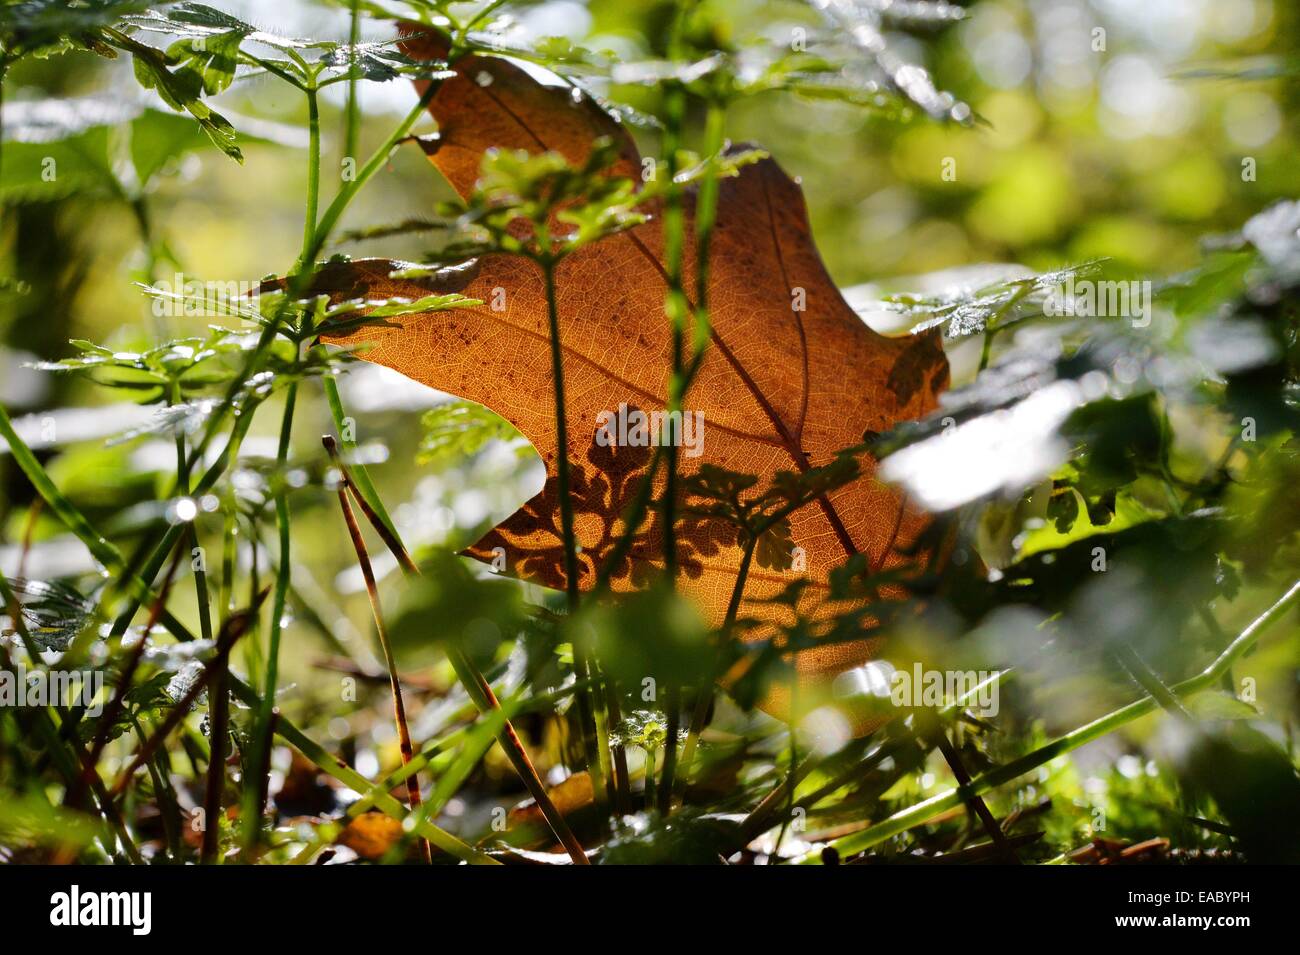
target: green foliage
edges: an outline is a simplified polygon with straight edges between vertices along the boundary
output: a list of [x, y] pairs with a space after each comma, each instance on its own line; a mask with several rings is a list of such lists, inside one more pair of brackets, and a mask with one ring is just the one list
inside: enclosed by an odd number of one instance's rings
[[478, 455], [496, 441], [516, 445], [520, 456], [526, 454], [529, 446], [523, 437], [510, 423], [481, 405], [465, 401], [450, 401], [428, 411], [421, 418], [422, 435], [416, 457], [417, 463], [441, 470], [457, 465]]
[[[519, 797], [518, 778], [495, 748], [509, 715], [541, 777], [582, 790], [584, 762], [610, 774], [565, 815], [603, 863], [815, 861], [826, 844], [863, 861], [988, 862], [994, 851], [962, 800], [981, 793], [1026, 862], [1087, 861], [1109, 845], [1169, 839], [1163, 859], [1298, 860], [1296, 753], [1280, 745], [1295, 722], [1297, 576], [1300, 572], [1300, 204], [1294, 166], [1294, 16], [1276, 5], [1275, 49], [1251, 61], [1173, 69], [1180, 95], [1205, 98], [1181, 135], [1111, 138], [1128, 107], [1119, 70], [1073, 106], [1042, 55], [1029, 81], [998, 74], [986, 36], [1012, 50], [1035, 5], [848, 2], [630, 7], [593, 1], [589, 36], [529, 36], [513, 3], [357, 3], [376, 30], [401, 13], [448, 35], [448, 60], [505, 55], [548, 69], [655, 144], [677, 174], [641, 183], [612, 175], [617, 148], [604, 141], [576, 168], [554, 152], [490, 154], [468, 202], [440, 203], [415, 190], [396, 148], [418, 120], [359, 115], [357, 86], [447, 80], [447, 63], [414, 61], [395, 40], [282, 37], [205, 4], [24, 0], [1, 8], [3, 268], [44, 235], [86, 237], [45, 275], [0, 277], [4, 403], [34, 413], [0, 417], [6, 465], [2, 667], [102, 673], [107, 701], [131, 677], [110, 716], [67, 705], [0, 710], [0, 861], [198, 861], [179, 833], [180, 803], [205, 789], [215, 689], [185, 713], [176, 704], [214, 662], [214, 634], [247, 624], [227, 674], [237, 775], [215, 774], [239, 820], [220, 822], [218, 849], [245, 862], [315, 861], [366, 810], [406, 823], [374, 860], [400, 861], [427, 836], [439, 861], [540, 860], [557, 844], [536, 817], [502, 835], [486, 820]], [[388, 380], [350, 392], [354, 354], [320, 345], [317, 335], [483, 303], [456, 293], [382, 301], [307, 293], [329, 240], [397, 245], [432, 232], [438, 244], [402, 276], [488, 253], [523, 255], [545, 268], [658, 215], [681, 244], [680, 190], [707, 191], [768, 153], [722, 143], [752, 132], [810, 183], [811, 217], [836, 278], [935, 268], [855, 295], [868, 318], [943, 332], [958, 382], [936, 413], [770, 482], [707, 463], [646, 512], [715, 523], [746, 559], [720, 626], [663, 580], [562, 611], [559, 595], [497, 575], [452, 553], [537, 493], [535, 455], [512, 424], [477, 404], [405, 395]], [[858, 554], [834, 570], [810, 613], [811, 582], [793, 567], [796, 513], [867, 473], [896, 484], [936, 518], [897, 568]], [[880, 683], [915, 666], [986, 673], [1001, 706], [987, 714], [966, 698], [896, 704]], [[861, 644], [867, 636], [877, 657], [823, 690], [796, 684], [792, 651]], [[158, 732], [167, 736], [115, 806], [74, 793], [83, 755], [116, 772]], [[213, 273], [271, 274], [253, 296], [170, 286], [161, 265]], [[378, 620], [392, 645], [416, 751], [406, 770], [388, 724], [393, 702]], [[373, 606], [336, 502], [344, 465], [374, 580]], [[278, 792], [265, 793], [271, 704], [294, 758]], [[420, 573], [400, 576], [359, 502], [417, 552]], [[106, 399], [123, 420], [85, 440], [65, 413]], [[381, 129], [371, 161], [336, 182], [331, 130], [348, 150]], [[250, 167], [181, 173], [213, 147]], [[1086, 297], [1106, 283], [1139, 297], [1111, 313]], [[32, 344], [32, 316], [67, 340], [57, 354]], [[749, 576], [790, 579], [741, 610]], [[1243, 148], [1259, 153], [1261, 180], [1234, 181]], [[51, 373], [53, 395], [23, 393], [20, 372]], [[276, 261], [274, 239], [302, 226], [303, 247]], [[665, 815], [655, 794], [672, 756], [678, 774]], [[403, 806], [404, 771], [423, 784], [424, 808]], [[505, 706], [481, 716], [480, 670]], [[1026, 263], [953, 273], [945, 267], [988, 258]], [[670, 287], [665, 316], [685, 318], [687, 290]], [[939, 732], [974, 780], [960, 791]], [[345, 811], [321, 773], [362, 797]], [[335, 430], [345, 453], [328, 459], [316, 439]], [[788, 722], [757, 708], [785, 692]], [[350, 91], [343, 111], [319, 91], [338, 83]], [[1071, 752], [1105, 737], [1109, 748], [1077, 762]], [[124, 419], [131, 403], [158, 406], [148, 418]], [[102, 69], [125, 52], [132, 75]], [[1153, 53], [1125, 47], [1129, 67]], [[305, 106], [306, 131], [286, 122]]]
[[5, 3], [0, 28], [0, 72], [11, 63], [25, 56], [45, 57], [74, 49], [86, 49], [110, 56], [114, 55], [101, 38], [99, 31], [116, 23], [124, 16], [144, 9], [149, 5], [143, 0], [88, 0], [72, 5], [63, 0], [19, 0]]
[[519, 585], [514, 581], [492, 577], [474, 569], [466, 562], [444, 552], [433, 552], [424, 564], [423, 572], [401, 595], [392, 614], [391, 639], [399, 660], [425, 660], [449, 643], [461, 645], [474, 657], [491, 660], [501, 645], [514, 639], [528, 626]]

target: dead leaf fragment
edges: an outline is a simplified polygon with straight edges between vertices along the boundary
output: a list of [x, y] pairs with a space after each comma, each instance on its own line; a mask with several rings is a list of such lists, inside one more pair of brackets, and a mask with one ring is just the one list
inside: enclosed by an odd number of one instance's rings
[[390, 849], [399, 842], [403, 834], [401, 822], [381, 812], [367, 811], [353, 818], [338, 836], [336, 842], [356, 852], [359, 857], [373, 861], [383, 858]]
[[[547, 789], [547, 793], [560, 813], [567, 816], [593, 804], [594, 796], [590, 775], [585, 771], [574, 773], [557, 785]], [[508, 823], [511, 828], [520, 825], [531, 825], [544, 826], [546, 821], [535, 801], [530, 799], [511, 809], [508, 815]]]

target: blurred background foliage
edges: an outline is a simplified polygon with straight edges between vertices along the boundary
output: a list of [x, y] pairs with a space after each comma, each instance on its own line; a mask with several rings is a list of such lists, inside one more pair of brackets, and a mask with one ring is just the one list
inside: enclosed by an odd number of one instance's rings
[[[1285, 0], [980, 0], [959, 22], [890, 36], [895, 49], [974, 110], [967, 126], [774, 91], [742, 100], [727, 111], [728, 137], [760, 144], [802, 182], [818, 244], [834, 279], [871, 318], [943, 312], [927, 293], [972, 295], [985, 284], [1105, 258], [1107, 276], [1186, 280], [1160, 285], [1166, 342], [1230, 357], [1242, 342], [1195, 331], [1209, 317], [1276, 309], [1294, 361], [1294, 298], [1253, 299], [1239, 230], [1255, 214], [1300, 193], [1300, 8]], [[215, 101], [240, 133], [242, 167], [221, 154], [188, 117], [138, 95], [129, 63], [75, 53], [20, 62], [6, 76], [0, 274], [15, 278], [0, 290], [0, 398], [63, 492], [108, 534], [126, 542], [165, 515], [175, 444], [150, 430], [151, 415], [89, 379], [30, 367], [76, 356], [73, 338], [99, 343], [137, 370], [158, 341], [207, 334], [202, 319], [160, 316], [134, 282], [256, 280], [293, 262], [301, 233], [305, 112], [300, 95], [265, 76], [238, 80]], [[974, 772], [1008, 762], [1134, 696], [1135, 685], [1098, 656], [1111, 639], [1131, 640], [1171, 683], [1198, 670], [1296, 575], [1295, 402], [1244, 374], [1225, 395], [1176, 406], [1140, 387], [1117, 390], [1098, 412], [1071, 416], [1067, 436], [1075, 452], [1024, 483], [950, 514], [997, 578], [1010, 565], [1020, 572], [895, 630], [892, 659], [1023, 668], [995, 729], [958, 725], [955, 743]], [[1293, 612], [1251, 660], [1252, 706], [1248, 721], [1281, 758], [1248, 759], [1261, 743], [1230, 744], [1209, 763], [1187, 756], [1172, 717], [1154, 716], [1045, 765], [993, 799], [1009, 831], [1045, 830], [1025, 858], [1060, 859], [1102, 836], [1124, 846], [1163, 836], [1182, 854], [1258, 846], [1274, 820], [1270, 794], [1293, 794], [1300, 644]], [[221, 552], [222, 512], [239, 511], [237, 561], [251, 593], [269, 576], [274, 482], [293, 486], [295, 560], [281, 684], [289, 686], [295, 718], [372, 780], [398, 764], [363, 583], [324, 474], [318, 435], [333, 428], [323, 395], [312, 387], [301, 392], [289, 474], [273, 473], [280, 392], [258, 414], [231, 479], [196, 521], [213, 554]], [[356, 364], [340, 382], [364, 460], [409, 545], [466, 546], [536, 492], [543, 476], [535, 454], [496, 421], [377, 367]], [[425, 741], [455, 725], [469, 707], [429, 632], [466, 639], [470, 654], [536, 694], [519, 720], [551, 781], [559, 783], [576, 744], [550, 715], [568, 648], [543, 592], [477, 576], [455, 560], [411, 585], [377, 554], [399, 664], [412, 675], [412, 734]], [[874, 772], [845, 782], [832, 765], [813, 770], [800, 789], [819, 830], [841, 836], [952, 784], [944, 763], [889, 728]], [[551, 0], [510, 5], [516, 46], [557, 35], [628, 62], [663, 56], [672, 4], [639, 0]], [[780, 724], [720, 700], [699, 803], [723, 812], [770, 788], [790, 756]], [[9, 577], [83, 580], [95, 565], [6, 458], [2, 466], [0, 566]], [[417, 148], [400, 148], [345, 216], [344, 230], [425, 215], [450, 194]], [[709, 0], [698, 45], [727, 48], [765, 37], [780, 43], [818, 21], [803, 3]], [[490, 743], [465, 792], [443, 799], [443, 823], [470, 838], [482, 834], [496, 805], [522, 798], [504, 756]], [[350, 27], [346, 3], [247, 2], [222, 3], [223, 9], [279, 33], [344, 39]], [[611, 859], [706, 858], [724, 820], [685, 821], [670, 838], [648, 816], [613, 844]], [[287, 750], [276, 752], [274, 792], [283, 815], [329, 817], [345, 800]], [[699, 625], [651, 595], [633, 616], [594, 621], [596, 646], [646, 642], [636, 626], [661, 614], [689, 651]], [[361, 84], [363, 155], [415, 101], [409, 83]], [[1208, 490], [1240, 414], [1256, 416], [1266, 447], [1230, 486]], [[880, 848], [886, 856], [958, 850], [968, 838], [956, 812]], [[971, 385], [977, 362], [1018, 355], [1008, 334], [983, 351], [979, 325], [949, 341], [957, 385]], [[0, 825], [18, 843], [44, 841], [62, 818], [39, 800], [13, 801]], [[323, 96], [324, 168], [331, 177], [345, 161], [341, 84]], [[1103, 584], [1082, 588], [1095, 534], [1137, 558]], [[662, 112], [656, 87], [595, 84], [605, 96], [649, 115]], [[419, 256], [423, 243], [403, 236], [337, 245], [329, 251]], [[1062, 380], [1084, 380], [1075, 351], [1030, 350]], [[962, 422], [1007, 402], [974, 384], [957, 405]], [[41, 103], [77, 98], [57, 120], [58, 140], [41, 139]], [[39, 189], [15, 169], [56, 158], [58, 179]], [[383, 859], [401, 834], [383, 831], [374, 849], [355, 831], [344, 844]], [[1102, 356], [1095, 367], [1163, 385], [1159, 367], [1121, 368]], [[653, 715], [635, 716], [628, 737], [662, 746]], [[237, 667], [258, 671], [264, 638], [254, 637], [237, 654]], [[360, 678], [365, 706], [340, 705], [340, 678]], [[1140, 472], [1150, 459], [1181, 475], [1172, 509], [1169, 482]], [[1233, 758], [1253, 791], [1215, 788]], [[1228, 507], [1239, 520], [1225, 531], [1204, 510]], [[176, 614], [193, 618], [189, 588], [176, 588]], [[1293, 259], [1268, 280], [1294, 290]], [[692, 103], [687, 142], [698, 143], [702, 113]], [[391, 36], [382, 21], [363, 21], [363, 38]], [[1157, 363], [1159, 346], [1115, 345]], [[658, 134], [649, 126], [633, 130], [654, 155]], [[434, 778], [454, 767], [454, 751], [434, 759]], [[886, 291], [918, 294], [878, 305]]]

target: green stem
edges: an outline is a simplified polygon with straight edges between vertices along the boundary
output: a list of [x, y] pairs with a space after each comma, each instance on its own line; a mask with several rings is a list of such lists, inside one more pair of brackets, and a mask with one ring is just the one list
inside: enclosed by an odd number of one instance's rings
[[[159, 805], [158, 809], [163, 823], [165, 839], [172, 862], [180, 863], [182, 858], [182, 846], [180, 834], [181, 811], [176, 796], [174, 788], [168, 778], [168, 753], [157, 753], [147, 766]], [[146, 736], [143, 727], [136, 715], [132, 714], [131, 723], [140, 744], [144, 743]]]
[[[349, 73], [345, 114], [343, 153], [345, 159], [355, 159], [358, 142], [359, 125], [358, 78], [354, 67]], [[360, 0], [351, 0], [350, 13], [349, 43], [354, 51], [360, 40]]]
[[458, 43], [464, 44], [470, 32], [504, 4], [507, 0], [491, 0], [488, 4], [471, 18], [458, 32]]
[[304, 252], [312, 248], [316, 234], [321, 161], [320, 138], [320, 120], [316, 87], [307, 87], [309, 144], [307, 191], [307, 201], [302, 248]]
[[1164, 710], [1189, 726], [1195, 725], [1195, 719], [1178, 698], [1172, 689], [1168, 687], [1133, 648], [1125, 643], [1118, 643], [1111, 647], [1111, 654], [1119, 663], [1160, 706]]
[[[687, 738], [684, 744], [679, 771], [684, 782], [689, 782], [689, 774], [713, 698], [712, 679], [699, 688], [688, 729]], [[728, 634], [736, 618], [759, 535], [753, 535], [746, 545], [729, 602], [722, 629], [723, 634]]]
[[[225, 471], [229, 462], [237, 458], [238, 450], [253, 420], [253, 407], [246, 407], [236, 421], [230, 437], [217, 459], [194, 488], [193, 493], [196, 497], [210, 490]], [[156, 576], [184, 529], [182, 525], [171, 525], [158, 541], [154, 543], [142, 570], [142, 576], [150, 580]], [[114, 622], [110, 636], [119, 637], [125, 632], [139, 607], [139, 602], [133, 595], [127, 607]], [[200, 452], [194, 450], [188, 458], [186, 467], [191, 469]]]
[[983, 335], [983, 339], [981, 347], [981, 355], [977, 371], [982, 372], [987, 368], [991, 355], [991, 347], [993, 339], [996, 333], [996, 329], [986, 328]]
[[200, 635], [204, 640], [209, 641], [213, 638], [209, 590], [206, 569], [206, 560], [202, 547], [198, 542], [197, 529], [191, 524], [190, 531], [190, 541], [199, 552], [197, 563], [192, 559], [193, 572], [195, 583], [196, 601], [198, 605]]
[[[392, 150], [408, 133], [438, 89], [441, 81], [433, 80], [400, 124], [370, 157], [353, 181], [345, 183], [317, 223], [314, 235], [294, 268], [285, 299], [277, 313], [266, 325], [240, 371], [234, 378], [207, 424], [203, 435], [188, 464], [191, 468], [194, 462], [202, 459], [225, 418], [235, 404], [244, 383], [257, 373], [288, 309], [289, 302], [308, 287], [314, 270], [308, 268], [325, 244], [335, 225], [359, 190], [384, 164]], [[155, 574], [174, 543], [174, 539], [156, 542], [147, 565]], [[217, 461], [223, 467], [211, 469], [197, 489], [196, 494], [206, 490], [224, 470], [226, 455]], [[244, 408], [244, 416], [251, 416], [252, 408]]]
[[204, 804], [204, 828], [201, 846], [200, 862], [211, 865], [218, 861], [222, 797], [225, 784], [226, 745], [229, 734], [229, 695], [226, 683], [228, 656], [218, 653], [213, 662], [216, 671], [209, 686], [209, 757]]
[[[708, 287], [710, 249], [718, 196], [717, 170], [711, 167], [700, 188], [696, 206], [696, 274], [693, 357], [690, 369], [684, 367], [685, 321], [691, 310], [684, 286], [683, 271], [685, 228], [681, 190], [676, 186], [677, 156], [685, 105], [685, 91], [675, 88], [669, 91], [667, 106], [668, 121], [665, 148], [671, 178], [665, 218], [666, 252], [669, 286], [665, 305], [672, 325], [673, 372], [669, 387], [668, 421], [682, 411], [684, 399], [709, 338]], [[666, 574], [671, 585], [676, 579], [676, 521], [678, 447], [671, 439], [665, 452], [666, 472], [663, 517]], [[675, 775], [678, 770], [677, 743], [681, 706], [680, 687], [671, 686], [667, 688], [668, 730], [659, 800], [660, 813], [667, 814], [670, 810]], [[710, 101], [706, 119], [705, 154], [712, 161], [722, 150], [725, 113], [717, 101]], [[712, 690], [700, 686], [680, 767], [684, 779], [688, 772], [699, 734], [696, 717], [703, 721]]]
[[[675, 179], [679, 170], [678, 158], [685, 107], [685, 91], [676, 83], [666, 92], [666, 115], [664, 149], [669, 178], [664, 216], [665, 269], [667, 276], [665, 308], [670, 324], [672, 367], [668, 388], [667, 420], [671, 423], [675, 412], [680, 414], [683, 395], [683, 360], [686, 317], [688, 308], [684, 287], [683, 270], [685, 231], [682, 191]], [[675, 518], [678, 447], [670, 432], [665, 448], [665, 487], [662, 503], [665, 570], [670, 586], [674, 581], [677, 558], [676, 551]]]
[[656, 760], [654, 748], [645, 748], [644, 787], [643, 786], [645, 808], [648, 812], [653, 811], [655, 804], [655, 768]]
[[[686, 319], [689, 309], [683, 278], [685, 231], [682, 191], [676, 180], [679, 169], [678, 157], [685, 111], [685, 90], [674, 82], [667, 91], [664, 149], [669, 178], [664, 219], [666, 289], [665, 308], [670, 324], [672, 368], [668, 384], [667, 439], [664, 443], [665, 484], [661, 506], [665, 581], [670, 588], [675, 586], [677, 565], [676, 510], [678, 491], [678, 435], [672, 434], [672, 421], [680, 420], [685, 389], [684, 372], [684, 347]], [[658, 800], [659, 812], [666, 817], [671, 807], [673, 777], [677, 762], [677, 736], [680, 718], [680, 687], [670, 684], [665, 689], [665, 707], [667, 711], [667, 734]], [[647, 778], [647, 794], [654, 780]]]
[[[206, 571], [206, 565], [198, 539], [197, 528], [191, 523], [188, 534], [192, 548], [199, 549], [200, 553], [197, 563], [192, 559], [191, 564], [195, 582], [196, 600], [199, 616], [201, 637], [206, 641], [211, 641], [213, 634], [211, 621]], [[178, 492], [184, 496], [190, 495], [188, 476], [189, 468], [184, 434], [179, 430], [176, 436], [177, 472], [179, 477]], [[173, 383], [172, 394], [172, 404], [179, 403], [181, 397], [179, 383]]]
[[793, 815], [794, 795], [798, 786], [817, 765], [817, 760], [807, 757], [801, 764], [792, 758], [789, 770], [780, 781], [750, 812], [740, 824], [740, 837], [746, 844], [772, 826], [779, 812], [784, 815], [781, 827], [781, 834], [776, 843], [778, 847], [783, 840], [786, 824]]
[[299, 264], [303, 267], [313, 260], [323, 247], [342, 214], [358, 191], [387, 161], [391, 152], [408, 134], [411, 128], [423, 113], [440, 86], [441, 80], [431, 80], [417, 103], [393, 132], [369, 158], [354, 180], [345, 182], [321, 217], [308, 255]]
[[[272, 603], [267, 656], [262, 692], [262, 702], [257, 714], [252, 766], [260, 766], [264, 760], [264, 750], [272, 741], [268, 733], [278, 686], [278, 665], [288, 589], [292, 572], [291, 543], [291, 528], [286, 477], [288, 456], [298, 383], [294, 382], [288, 387], [281, 425], [276, 468], [279, 484], [275, 493], [275, 506], [278, 537], [278, 566]], [[244, 834], [246, 849], [251, 852], [260, 835], [266, 780], [245, 780]]]
[[658, 795], [658, 808], [661, 815], [666, 817], [671, 812], [675, 769], [677, 762], [677, 737], [680, 730], [681, 708], [681, 688], [675, 684], [670, 684], [665, 691], [666, 727], [665, 754]]
[[[709, 291], [708, 286], [711, 244], [716, 218], [719, 190], [719, 181], [716, 168], [711, 168], [700, 184], [696, 204], [695, 227], [697, 239], [696, 250], [696, 300], [694, 338], [696, 352], [702, 351], [709, 339]], [[720, 159], [725, 137], [725, 111], [720, 102], [710, 100], [706, 116], [704, 153], [711, 159]]]
[[286, 608], [288, 588], [292, 571], [290, 521], [286, 477], [294, 411], [296, 406], [297, 384], [295, 381], [287, 390], [280, 432], [277, 459], [280, 485], [275, 493], [275, 503], [278, 537], [278, 570], [270, 626], [270, 638], [264, 692], [273, 698], [278, 674], [278, 654], [282, 628], [282, 619]]
[[[961, 804], [964, 800], [1010, 782], [1059, 756], [1104, 736], [1159, 708], [1154, 697], [1148, 696], [1124, 706], [1039, 748], [1012, 762], [975, 778], [969, 785], [937, 794], [862, 831], [835, 841], [832, 845], [842, 857], [857, 854]], [[1300, 579], [1286, 593], [1242, 631], [1207, 668], [1197, 675], [1169, 688], [1179, 697], [1188, 696], [1214, 685], [1258, 640], [1264, 631], [1300, 602]], [[812, 854], [801, 861], [815, 864], [820, 861], [820, 854]]]
[[218, 620], [223, 624], [234, 608], [236, 554], [237, 550], [237, 518], [232, 507], [226, 515], [223, 531], [222, 554], [222, 571], [221, 584], [218, 597]]
[[728, 630], [734, 625], [743, 596], [748, 574], [751, 566], [757, 543], [761, 533], [750, 534], [750, 539], [746, 543], [741, 562], [729, 601], [723, 626], [724, 631]]
[[577, 611], [579, 600], [579, 576], [574, 516], [570, 494], [571, 480], [567, 432], [563, 354], [556, 298], [556, 287], [553, 263], [547, 262], [543, 266], [548, 315], [556, 423], [557, 449], [556, 470], [563, 542], [567, 602], [570, 613]]
[[[575, 526], [571, 494], [571, 481], [567, 431], [563, 354], [556, 295], [555, 262], [547, 259], [541, 262], [546, 294], [552, 368], [557, 442], [556, 485], [559, 500], [568, 610], [571, 615], [577, 611], [579, 604], [579, 575]], [[577, 697], [585, 759], [598, 805], [606, 805], [604, 762], [599, 754], [608, 748], [608, 743], [599, 739], [599, 728], [591, 691], [584, 691]], [[574, 640], [573, 651], [576, 675], [579, 680], [595, 680], [594, 669], [583, 648]]]
[[[262, 704], [257, 716], [251, 763], [253, 767], [261, 766], [273, 741], [270, 730], [278, 684], [278, 668], [284, 617], [292, 571], [290, 514], [288, 500], [287, 470], [298, 384], [295, 380], [288, 385], [280, 428], [277, 455], [275, 505], [278, 536], [279, 562], [272, 605]], [[319, 111], [315, 83], [306, 88], [309, 119], [308, 170], [302, 246], [298, 268], [312, 271], [308, 264], [315, 261], [311, 252], [317, 233], [321, 154]], [[252, 854], [260, 837], [267, 779], [245, 780], [244, 817], [244, 839], [246, 852]], [[301, 358], [300, 346], [295, 345], [295, 358]], [[271, 322], [267, 330], [273, 332], [278, 322]], [[283, 306], [277, 314], [277, 319], [285, 314]], [[286, 301], [293, 296], [286, 291]], [[310, 319], [303, 317], [304, 327]], [[299, 330], [309, 332], [308, 327]]]

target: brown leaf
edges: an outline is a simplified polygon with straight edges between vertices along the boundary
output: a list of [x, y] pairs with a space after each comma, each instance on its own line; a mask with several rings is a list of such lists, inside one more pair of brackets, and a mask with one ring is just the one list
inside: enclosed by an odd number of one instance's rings
[[[838, 451], [934, 409], [949, 375], [938, 332], [892, 339], [873, 332], [840, 296], [815, 248], [800, 187], [772, 160], [763, 160], [722, 181], [709, 272], [713, 337], [685, 408], [704, 413], [702, 455], [679, 457], [681, 473], [690, 474], [705, 462], [758, 477], [762, 489], [779, 470], [798, 471], [828, 463]], [[374, 345], [364, 356], [432, 387], [484, 404], [513, 423], [536, 447], [549, 469], [545, 490], [479, 542], [470, 553], [488, 560], [494, 547], [505, 547], [508, 573], [555, 588], [564, 587], [563, 549], [554, 476], [557, 452], [544, 282], [539, 268], [522, 258], [489, 255], [431, 280], [393, 280], [387, 275], [402, 264], [382, 259], [330, 264], [322, 268], [317, 287], [339, 297], [381, 299], [457, 291], [485, 302], [483, 306], [399, 317], [332, 336], [326, 342]], [[557, 267], [557, 291], [566, 377], [569, 442], [582, 586], [587, 589], [621, 532], [621, 517], [652, 457], [652, 448], [598, 446], [596, 416], [625, 404], [648, 412], [664, 409], [671, 362], [662, 218], [653, 215], [648, 222], [573, 253]], [[484, 152], [491, 147], [558, 152], [575, 164], [584, 160], [598, 136], [610, 136], [619, 146], [615, 175], [637, 177], [642, 170], [635, 145], [624, 129], [594, 102], [499, 57], [462, 58], [430, 103], [440, 133], [424, 145], [430, 159], [463, 198], [472, 192]], [[860, 552], [878, 569], [898, 566], [927, 519], [874, 477], [875, 462], [867, 459], [858, 479], [791, 515], [790, 542], [805, 553], [809, 585], [801, 609], [812, 613], [825, 596], [828, 571]], [[697, 520], [679, 529], [681, 584], [714, 623], [722, 621], [742, 556], [734, 534]], [[661, 526], [652, 515], [612, 581], [616, 592], [640, 587], [662, 564]], [[797, 665], [807, 674], [837, 672], [871, 658], [870, 641], [803, 652]], [[795, 579], [799, 571], [755, 567], [748, 579], [742, 615]], [[442, 52], [433, 38], [407, 38], [407, 54], [428, 59]], [[686, 288], [694, 288], [695, 250], [687, 241]], [[505, 289], [505, 310], [492, 311], [493, 289]], [[693, 237], [693, 192], [687, 196], [688, 234]]]
[[[590, 776], [586, 771], [574, 773], [555, 786], [547, 788], [547, 793], [561, 814], [567, 816], [593, 804], [594, 794]], [[544, 826], [546, 821], [535, 800], [530, 799], [511, 809], [508, 815], [508, 822], [511, 828], [520, 825], [529, 825]]]
[[367, 811], [351, 819], [335, 841], [353, 850], [359, 857], [369, 860], [380, 860], [391, 848], [399, 842], [403, 834], [402, 823], [381, 812]]

